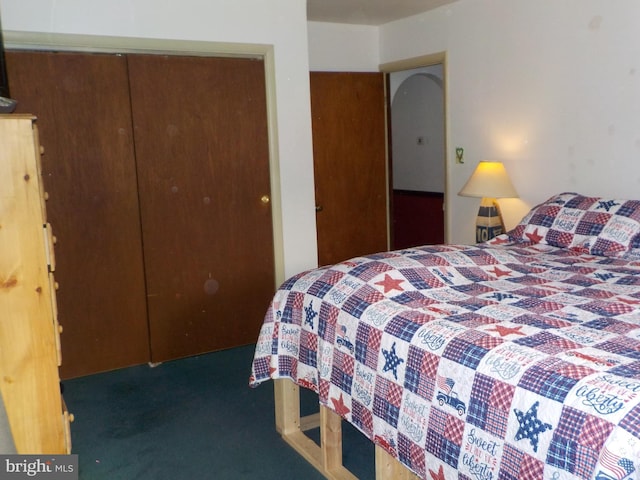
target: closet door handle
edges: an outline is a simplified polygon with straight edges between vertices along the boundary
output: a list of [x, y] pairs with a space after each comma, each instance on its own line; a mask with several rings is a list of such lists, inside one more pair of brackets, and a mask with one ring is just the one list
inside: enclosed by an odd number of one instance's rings
[[323, 211], [323, 206], [321, 205], [316, 205], [315, 207], [315, 211], [318, 213]]

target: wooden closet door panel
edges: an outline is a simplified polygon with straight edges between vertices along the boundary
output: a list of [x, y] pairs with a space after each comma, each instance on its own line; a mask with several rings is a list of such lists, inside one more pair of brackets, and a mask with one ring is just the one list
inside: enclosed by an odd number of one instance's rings
[[152, 360], [160, 361], [254, 342], [275, 287], [272, 229], [270, 204], [261, 200], [270, 194], [269, 163], [264, 67], [262, 60], [228, 58], [129, 55], [129, 67], [141, 207]]
[[148, 362], [149, 354], [140, 227], [126, 59], [117, 55], [7, 51], [7, 65], [12, 96], [18, 100], [18, 111], [37, 115], [41, 141], [45, 152], [42, 161], [44, 184], [50, 198], [46, 204], [56, 238], [56, 280], [60, 285], [58, 296], [59, 321], [63, 327], [61, 377], [68, 378]]
[[387, 250], [387, 195], [384, 90], [384, 79], [382, 73], [311, 72], [310, 77], [315, 184], [317, 211], [316, 217], [319, 265], [324, 265], [337, 263], [356, 256]]

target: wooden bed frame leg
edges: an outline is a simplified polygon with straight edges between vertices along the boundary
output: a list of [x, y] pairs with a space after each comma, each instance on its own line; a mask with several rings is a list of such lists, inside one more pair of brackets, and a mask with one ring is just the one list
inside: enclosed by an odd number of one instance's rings
[[376, 480], [419, 480], [419, 477], [409, 470], [396, 459], [381, 447], [377, 445], [375, 447], [375, 462]]
[[321, 448], [323, 455], [323, 460], [324, 468], [329, 471], [334, 471], [342, 467], [342, 431], [341, 424], [342, 420], [340, 416], [323, 406], [320, 409]]
[[342, 465], [342, 440], [341, 417], [324, 406], [320, 406], [320, 414], [309, 416], [314, 419], [319, 417], [319, 422], [311, 421], [305, 421], [306, 428], [314, 428], [319, 423], [321, 435], [321, 445], [318, 445], [301, 430], [299, 387], [289, 380], [279, 379], [274, 382], [276, 430], [281, 434], [282, 438], [308, 462], [330, 480], [357, 480], [357, 478]]
[[298, 385], [291, 381], [278, 379], [274, 381], [275, 419], [276, 429], [278, 433], [284, 436], [295, 433], [300, 430], [300, 397]]
[[[342, 465], [342, 418], [336, 413], [324, 406], [320, 406], [320, 413], [300, 419], [300, 396], [299, 387], [290, 380], [279, 379], [274, 381], [275, 416], [276, 428], [284, 440], [308, 462], [323, 474], [326, 478], [334, 480], [357, 480], [357, 478]], [[405, 467], [397, 460], [380, 447], [375, 446], [375, 458], [376, 480], [414, 480], [419, 478]], [[320, 446], [304, 434], [304, 430], [316, 427], [320, 426]]]

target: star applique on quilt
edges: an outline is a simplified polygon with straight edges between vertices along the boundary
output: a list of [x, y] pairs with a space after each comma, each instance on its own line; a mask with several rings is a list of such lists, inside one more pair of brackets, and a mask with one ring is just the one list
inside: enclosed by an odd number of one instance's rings
[[494, 245], [499, 245], [509, 243], [510, 240], [506, 237], [496, 237], [488, 242], [491, 244]]
[[392, 290], [405, 291], [400, 285], [405, 279], [394, 279], [386, 273], [384, 278], [381, 282], [376, 282], [375, 285], [383, 286], [385, 294]]
[[492, 328], [488, 329], [488, 331], [494, 331], [498, 333], [501, 337], [505, 337], [512, 334], [523, 335], [526, 333], [521, 332], [522, 326], [513, 327], [509, 327], [497, 324]]
[[398, 379], [397, 374], [397, 367], [405, 360], [397, 356], [396, 351], [396, 345], [395, 341], [392, 345], [391, 350], [385, 350], [383, 347], [382, 352], [385, 358], [385, 364], [383, 368], [383, 372], [393, 371], [392, 372], [396, 380]]
[[609, 200], [607, 201], [600, 201], [599, 200], [597, 209], [603, 208], [608, 212], [615, 206], [621, 205], [614, 200]]
[[543, 236], [538, 233], [538, 229], [537, 228], [531, 233], [525, 233], [526, 237], [533, 243], [538, 243], [542, 240]]
[[538, 413], [539, 401], [536, 401], [526, 413], [514, 408], [514, 411], [520, 426], [515, 436], [515, 440], [528, 439], [533, 447], [534, 452], [537, 452], [539, 440], [539, 435], [547, 430], [553, 429], [551, 424], [542, 422], [537, 416]]
[[512, 273], [511, 272], [510, 270], [502, 270], [497, 267], [497, 266], [493, 268], [495, 269], [489, 270], [488, 271], [488, 272], [492, 273], [497, 277], [508, 276]]
[[442, 465], [441, 464], [437, 473], [430, 469], [429, 470], [430, 475], [432, 480], [446, 480], [444, 474], [444, 470]]
[[339, 399], [333, 398], [330, 399], [333, 404], [335, 412], [344, 417], [350, 412], [350, 409], [345, 405], [342, 393], [341, 392]]
[[305, 324], [308, 324], [312, 329], [314, 328], [314, 324], [313, 320], [318, 314], [313, 308], [313, 300], [308, 306], [304, 307], [305, 315]]

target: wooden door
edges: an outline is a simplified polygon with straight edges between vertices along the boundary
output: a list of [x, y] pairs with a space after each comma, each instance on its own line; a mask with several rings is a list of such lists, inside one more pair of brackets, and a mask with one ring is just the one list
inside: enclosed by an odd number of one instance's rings
[[443, 209], [444, 197], [443, 193], [399, 190], [393, 190], [392, 228], [392, 249], [401, 249], [424, 245], [444, 244], [444, 213]]
[[141, 239], [126, 58], [114, 55], [14, 51], [6, 54], [12, 97], [18, 100], [18, 111], [36, 114], [44, 153], [42, 160], [44, 186], [48, 193], [47, 210], [57, 241], [56, 248], [59, 322], [63, 325], [61, 378], [67, 378], [147, 362], [149, 355]]
[[269, 161], [264, 66], [262, 61], [254, 59], [128, 55], [140, 198], [152, 361], [160, 361], [254, 342], [275, 287], [269, 175]]
[[384, 84], [383, 73], [311, 72], [310, 77], [315, 186], [317, 210], [316, 223], [317, 227], [319, 264], [324, 265], [336, 263], [356, 256], [387, 250], [387, 192], [388, 186], [386, 176]]

